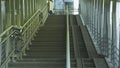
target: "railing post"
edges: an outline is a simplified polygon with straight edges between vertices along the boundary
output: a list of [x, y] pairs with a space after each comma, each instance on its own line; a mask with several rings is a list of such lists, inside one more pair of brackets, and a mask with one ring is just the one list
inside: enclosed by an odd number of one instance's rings
[[[0, 45], [0, 65], [1, 63], [1, 58], [2, 60], [1, 56], [1, 52], [2, 50]], [[1, 39], [0, 37], [0, 41], [1, 43]]]
[[[0, 1], [0, 22], [1, 20], [1, 0]], [[0, 65], [1, 63], [1, 45], [0, 47]], [[2, 33], [2, 29], [1, 31], [2, 27], [1, 29], [2, 25], [0, 25], [0, 34]], [[0, 37], [0, 41], [1, 43], [1, 39]]]
[[67, 23], [66, 36], [66, 42], [67, 40], [66, 45], [66, 68], [71, 68], [70, 63], [71, 65], [70, 60], [70, 44], [69, 31], [69, 18], [68, 5], [66, 5], [66, 10], [67, 8], [66, 15], [67, 21], [66, 19]]

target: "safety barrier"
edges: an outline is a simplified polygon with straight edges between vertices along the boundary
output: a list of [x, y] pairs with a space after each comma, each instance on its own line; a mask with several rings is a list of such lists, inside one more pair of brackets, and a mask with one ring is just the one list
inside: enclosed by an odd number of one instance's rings
[[[27, 54], [25, 54], [26, 49], [29, 49], [29, 44], [31, 44], [31, 40], [32, 40], [35, 34], [39, 28], [40, 26], [44, 25], [45, 22], [48, 16], [48, 8], [47, 4], [43, 4], [45, 5], [41, 4], [45, 7], [42, 7], [42, 9], [35, 10], [37, 11], [28, 19], [25, 20], [27, 20], [26, 23], [19, 27], [20, 26], [12, 25], [1, 33], [0, 36], [0, 68], [6, 68], [8, 67], [8, 63], [12, 60], [14, 63], [17, 59], [18, 60], [22, 59], [22, 56]], [[20, 20], [17, 20], [17, 22], [20, 22]], [[18, 23], [19, 25], [21, 24], [19, 23]], [[38, 5], [37, 7], [39, 7]]]
[[[11, 43], [7, 40], [12, 40], [14, 38], [10, 37], [15, 33], [15, 30], [12, 30], [13, 26], [10, 26], [9, 28], [4, 31], [4, 32], [0, 34], [0, 41], [1, 39], [0, 44], [0, 49], [1, 55], [0, 53], [1, 63], [0, 68], [3, 68], [5, 64], [7, 64], [10, 58], [14, 52], [15, 50], [13, 45], [9, 45], [11, 44], [15, 44], [12, 42]], [[9, 44], [4, 44], [7, 42]], [[8, 49], [10, 50], [7, 50]], [[6, 58], [6, 56], [7, 56], [7, 57]]]
[[[35, 32], [38, 30], [39, 26], [37, 25], [43, 25], [45, 21], [47, 18], [48, 14], [46, 13], [43, 13], [44, 12], [49, 12], [45, 9], [47, 9], [47, 5], [46, 8], [45, 6], [41, 12], [39, 11], [42, 9], [37, 10], [33, 16], [26, 22], [27, 23], [23, 25], [22, 29], [23, 29], [22, 35], [23, 39], [22, 37], [23, 41], [23, 45], [24, 44], [22, 47], [22, 51], [24, 55], [26, 55], [25, 52], [26, 49], [25, 48], [29, 49], [28, 45], [31, 41], [33, 37], [34, 34], [35, 36]], [[43, 17], [39, 17], [42, 15], [43, 16], [43, 14], [44, 14], [44, 17]], [[42, 19], [41, 20], [41, 18], [42, 18]]]
[[119, 35], [118, 37], [119, 30], [116, 29], [119, 29], [117, 25], [118, 24], [116, 20], [117, 20], [116, 13], [117, 15], [116, 10], [116, 5], [117, 1], [105, 0], [80, 0], [80, 15], [83, 20], [81, 20], [85, 23], [83, 23], [87, 28], [94, 44], [98, 54], [99, 54], [105, 57], [106, 60], [110, 68], [119, 68], [120, 62], [119, 60], [120, 56], [120, 51], [119, 46], [120, 44], [118, 44], [119, 42]]

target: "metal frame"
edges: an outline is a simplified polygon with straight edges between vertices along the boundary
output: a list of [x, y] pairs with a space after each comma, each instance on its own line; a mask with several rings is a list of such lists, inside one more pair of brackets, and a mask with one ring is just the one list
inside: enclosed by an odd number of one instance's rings
[[108, 63], [110, 68], [118, 68], [118, 67], [120, 63], [120, 54], [119, 56], [120, 52], [119, 53], [120, 49], [117, 48], [119, 42], [118, 38], [120, 37], [118, 37], [119, 31], [117, 29], [118, 25], [117, 27], [116, 16], [116, 2], [118, 1], [114, 0], [80, 0], [80, 10], [81, 14], [80, 15], [82, 18], [84, 22], [83, 24], [87, 27], [88, 30], [94, 44], [98, 54], [105, 56], [105, 58], [107, 62]]
[[[0, 0], [0, 22], [1, 20], [0, 24], [1, 28], [0, 26], [0, 68], [8, 68], [8, 65], [9, 61], [14, 61], [22, 59], [22, 56], [26, 54], [25, 53], [26, 49], [29, 49], [29, 46], [28, 46], [31, 42], [31, 41], [33, 38], [38, 29], [39, 29], [40, 25], [43, 25], [48, 16], [47, 4], [46, 1], [48, 0], [11, 0], [13, 1], [9, 0]], [[12, 57], [12, 59], [9, 58]], [[16, 57], [17, 59], [14, 58]], [[4, 21], [4, 25], [3, 23]], [[35, 22], [37, 23], [34, 23]], [[22, 44], [19, 44], [20, 43]]]

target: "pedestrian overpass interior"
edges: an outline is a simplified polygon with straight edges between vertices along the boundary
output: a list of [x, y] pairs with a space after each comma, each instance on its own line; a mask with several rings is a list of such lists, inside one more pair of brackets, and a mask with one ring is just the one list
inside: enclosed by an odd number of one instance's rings
[[49, 9], [51, 5], [48, 5], [50, 0], [0, 0], [0, 68], [120, 68], [120, 63], [119, 59], [120, 59], [119, 37], [120, 33], [119, 31], [120, 15], [119, 16], [120, 10], [120, 0], [79, 0], [79, 8], [75, 9], [74, 9], [73, 5], [75, 0], [53, 0], [52, 2], [54, 3], [53, 10], [53, 14], [49, 15]]

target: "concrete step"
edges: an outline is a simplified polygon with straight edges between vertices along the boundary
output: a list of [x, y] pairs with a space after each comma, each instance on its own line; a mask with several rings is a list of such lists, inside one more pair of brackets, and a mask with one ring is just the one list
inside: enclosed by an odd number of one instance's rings
[[60, 38], [59, 39], [54, 37], [55, 38], [38, 38], [33, 41], [34, 42], [64, 42], [67, 41], [63, 38], [58, 37]]
[[[30, 48], [30, 50], [26, 52], [66, 52], [66, 49], [60, 48], [62, 49], [56, 49], [50, 48], [52, 49], [48, 48], [43, 48], [45, 49], [41, 48]], [[74, 51], [73, 47], [71, 50], [70, 48], [70, 51]]]
[[63, 26], [61, 27], [57, 26], [59, 27], [54, 27], [54, 25], [50, 27], [45, 27], [40, 29], [38, 32], [40, 35], [40, 33], [44, 33], [45, 32], [46, 34], [46, 31], [50, 33], [53, 32], [54, 33], [58, 33], [56, 32], [60, 33], [58, 32], [62, 33], [66, 31], [62, 31], [67, 29]]
[[93, 59], [87, 58], [82, 58], [83, 66], [83, 68], [90, 67], [95, 67], [95, 65]]
[[[11, 63], [9, 66], [11, 68], [66, 68], [66, 64], [64, 63], [60, 63], [56, 62], [58, 63], [43, 63], [45, 64], [39, 63], [17, 63], [12, 65]], [[75, 63], [72, 63], [71, 66], [71, 68], [76, 68]]]
[[51, 37], [60, 37], [65, 38], [65, 35], [60, 34], [62, 35], [50, 34], [42, 34], [38, 35], [34, 38], [39, 38], [46, 37], [50, 38]]
[[[36, 45], [32, 45], [34, 46], [29, 46], [31, 50], [32, 49], [37, 49], [35, 50], [39, 49], [37, 50], [42, 49], [66, 49], [66, 46], [44, 46]], [[71, 51], [73, 47], [70, 47]]]
[[[22, 61], [27, 62], [59, 62], [57, 61], [61, 62], [65, 62], [66, 60], [66, 58], [37, 58], [39, 59], [32, 58], [34, 59], [30, 58], [31, 59], [27, 58], [23, 58], [22, 60], [18, 60], [17, 62], [24, 62]], [[75, 58], [71, 58], [71, 62], [75, 62], [77, 60]]]
[[36, 44], [45, 45], [47, 44], [52, 45], [65, 45], [67, 43], [63, 42], [32, 42], [35, 46], [35, 44], [38, 45]]
[[[60, 58], [65, 58], [67, 56], [65, 55], [36, 55], [38, 56], [34, 55], [28, 55], [23, 58], [57, 58], [55, 57]], [[71, 55], [71, 58], [74, 58], [74, 55]]]
[[106, 63], [104, 58], [94, 58], [94, 62], [96, 66], [96, 68], [101, 68], [102, 65], [102, 68], [110, 68], [106, 65], [108, 64]]

